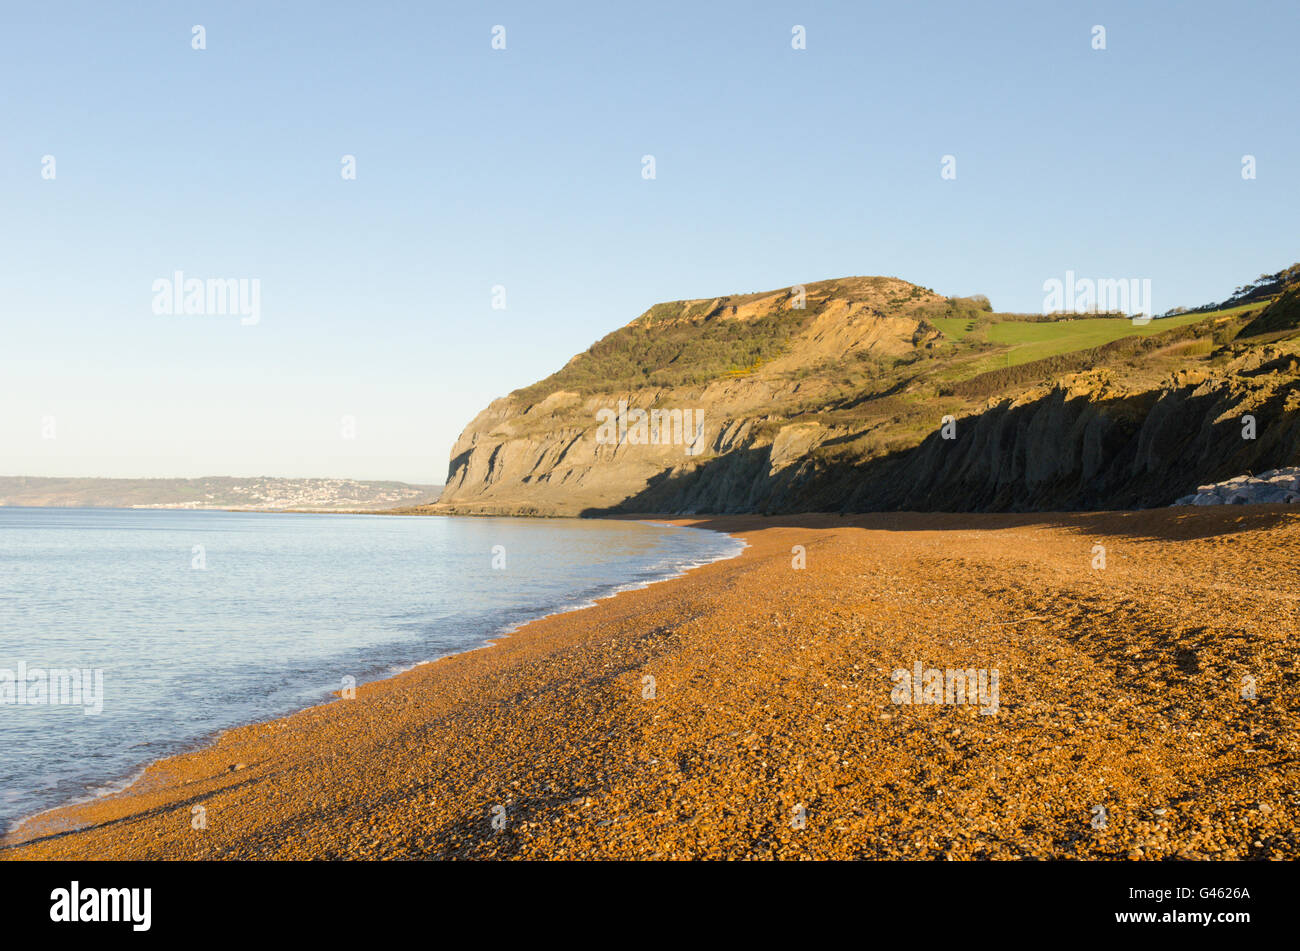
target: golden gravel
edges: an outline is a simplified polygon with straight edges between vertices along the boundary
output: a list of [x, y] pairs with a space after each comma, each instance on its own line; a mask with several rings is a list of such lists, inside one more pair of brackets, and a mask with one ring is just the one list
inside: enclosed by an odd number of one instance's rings
[[[286, 718], [228, 731], [207, 748], [157, 763], [127, 792], [31, 820], [0, 852], [3, 858], [561, 858], [1297, 858], [1297, 656], [1300, 513], [1276, 507], [1234, 506], [1105, 514], [737, 517], [678, 521], [733, 532], [750, 542], [743, 555], [580, 611], [535, 622], [487, 649], [446, 658]], [[890, 672], [919, 661], [928, 667], [998, 668], [1000, 709], [990, 716], [969, 705], [894, 705]], [[806, 569], [791, 567], [795, 545], [806, 548]], [[1106, 547], [1106, 568], [1093, 568], [1096, 544]], [[1242, 698], [1246, 677], [1254, 678], [1255, 698]]]

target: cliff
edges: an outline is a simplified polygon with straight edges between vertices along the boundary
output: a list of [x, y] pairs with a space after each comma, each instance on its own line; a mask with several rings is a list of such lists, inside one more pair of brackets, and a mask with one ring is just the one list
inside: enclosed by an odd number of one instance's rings
[[1300, 462], [1300, 331], [1294, 318], [1294, 286], [1280, 279], [1271, 296], [1239, 300], [1141, 323], [1116, 315], [1050, 317], [995, 313], [985, 298], [949, 298], [895, 278], [847, 278], [763, 293], [660, 304], [592, 346], [545, 380], [495, 401], [469, 424], [453, 450], [445, 491], [431, 511], [466, 514], [759, 513], [878, 510], [997, 511], [1121, 508], [1167, 505], [1205, 483]]

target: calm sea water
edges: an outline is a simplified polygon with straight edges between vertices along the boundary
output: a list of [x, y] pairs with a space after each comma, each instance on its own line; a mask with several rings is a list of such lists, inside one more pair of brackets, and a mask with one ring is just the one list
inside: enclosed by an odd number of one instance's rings
[[5, 670], [83, 669], [103, 672], [102, 713], [86, 715], [86, 704], [0, 703], [0, 830], [39, 810], [117, 788], [151, 760], [191, 747], [221, 729], [283, 714], [325, 700], [351, 675], [359, 684], [448, 654], [475, 648], [530, 619], [590, 604], [594, 599], [677, 574], [684, 568], [735, 555], [742, 544], [718, 533], [631, 522], [84, 509], [0, 508], [0, 699], [4, 699]]

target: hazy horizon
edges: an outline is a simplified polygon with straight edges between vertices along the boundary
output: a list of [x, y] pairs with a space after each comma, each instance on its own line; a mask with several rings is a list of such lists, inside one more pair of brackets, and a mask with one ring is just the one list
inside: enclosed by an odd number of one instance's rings
[[236, 473], [216, 473], [210, 472], [194, 476], [151, 475], [137, 476], [96, 476], [36, 475], [29, 473], [18, 473], [0, 472], [0, 479], [20, 478], [27, 479], [109, 480], [130, 481], [157, 481], [219, 479], [254, 479], [335, 480], [366, 482], [398, 482], [409, 485], [424, 487], [443, 487], [446, 481], [420, 482], [411, 482], [395, 479], [357, 479], [350, 476], [326, 475], [286, 475], [274, 472]]

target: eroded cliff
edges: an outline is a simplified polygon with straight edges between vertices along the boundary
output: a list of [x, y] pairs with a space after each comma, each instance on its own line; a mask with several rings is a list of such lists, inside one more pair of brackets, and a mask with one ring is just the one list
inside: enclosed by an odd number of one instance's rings
[[1272, 297], [1137, 324], [1119, 315], [1059, 319], [994, 313], [983, 298], [953, 299], [894, 278], [849, 278], [764, 293], [658, 305], [602, 340], [547, 379], [495, 401], [469, 424], [453, 450], [446, 488], [434, 511], [470, 514], [578, 515], [582, 514], [911, 510], [969, 511], [1140, 507], [1167, 504], [1204, 483], [1300, 461], [1300, 341], [1284, 286]]

